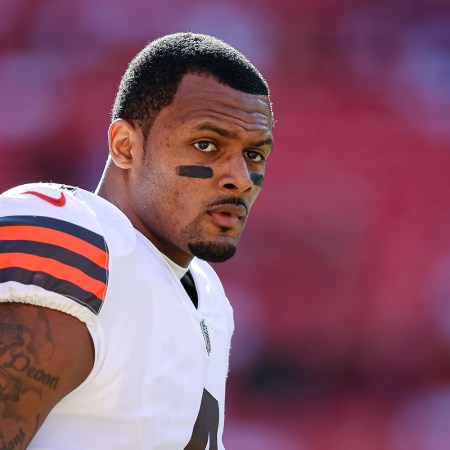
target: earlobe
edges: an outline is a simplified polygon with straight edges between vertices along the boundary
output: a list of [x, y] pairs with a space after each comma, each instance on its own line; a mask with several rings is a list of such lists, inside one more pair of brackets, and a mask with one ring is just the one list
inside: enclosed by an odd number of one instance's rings
[[123, 119], [117, 119], [111, 123], [108, 132], [109, 152], [114, 162], [119, 168], [126, 169], [131, 168], [136, 147], [138, 138], [137, 132], [134, 126], [129, 122]]

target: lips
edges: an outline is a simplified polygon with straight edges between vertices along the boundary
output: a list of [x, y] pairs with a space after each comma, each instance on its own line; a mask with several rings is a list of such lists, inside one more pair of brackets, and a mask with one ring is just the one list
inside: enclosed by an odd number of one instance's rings
[[239, 204], [226, 203], [224, 204], [217, 205], [208, 209], [208, 213], [212, 218], [215, 224], [221, 227], [233, 228], [239, 225], [242, 219], [244, 219], [247, 213], [246, 206]]

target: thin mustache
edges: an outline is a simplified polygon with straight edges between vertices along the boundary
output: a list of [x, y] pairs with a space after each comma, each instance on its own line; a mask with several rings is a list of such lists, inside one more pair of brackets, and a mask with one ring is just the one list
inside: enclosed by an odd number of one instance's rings
[[213, 207], [221, 205], [229, 204], [233, 204], [244, 207], [246, 211], [246, 214], [248, 214], [248, 206], [246, 202], [242, 199], [237, 197], [229, 197], [221, 199], [220, 199], [209, 204], [208, 207]]

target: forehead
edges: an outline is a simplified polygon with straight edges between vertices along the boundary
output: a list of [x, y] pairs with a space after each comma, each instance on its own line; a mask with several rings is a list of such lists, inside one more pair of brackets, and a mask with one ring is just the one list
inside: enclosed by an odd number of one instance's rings
[[238, 134], [254, 133], [271, 134], [272, 130], [272, 114], [269, 99], [265, 96], [248, 94], [234, 89], [219, 82], [211, 76], [191, 74], [187, 74], [182, 79], [176, 94], [171, 104], [161, 110], [157, 118], [166, 122], [166, 126], [173, 127], [195, 126], [202, 122], [218, 123], [231, 129]]

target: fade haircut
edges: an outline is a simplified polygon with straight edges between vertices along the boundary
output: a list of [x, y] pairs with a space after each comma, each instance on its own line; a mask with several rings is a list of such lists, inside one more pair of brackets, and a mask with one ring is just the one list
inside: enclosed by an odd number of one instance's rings
[[187, 32], [171, 34], [152, 41], [133, 58], [121, 80], [115, 100], [110, 119], [115, 120], [120, 118], [138, 124], [141, 129], [146, 143], [152, 125], [160, 110], [171, 103], [176, 93], [181, 80], [186, 73], [210, 75], [216, 78], [219, 82], [232, 88], [249, 94], [269, 96], [269, 88], [263, 77], [252, 63], [238, 51], [221, 40], [212, 36]]

